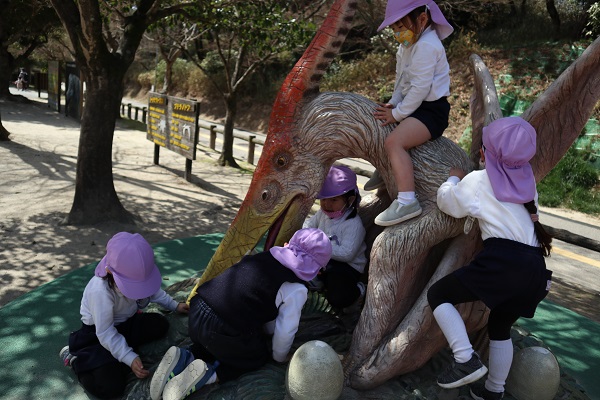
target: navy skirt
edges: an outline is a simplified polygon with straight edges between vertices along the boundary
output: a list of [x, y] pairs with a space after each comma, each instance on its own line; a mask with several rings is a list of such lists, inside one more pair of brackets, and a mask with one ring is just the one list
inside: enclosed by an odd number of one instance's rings
[[517, 314], [523, 317], [532, 318], [539, 303], [547, 294], [550, 288], [552, 271], [546, 269], [545, 262], [541, 247], [533, 247], [511, 240], [496, 238], [491, 238], [484, 241], [484, 248], [471, 263], [455, 271], [455, 276], [475, 295], [485, 303], [488, 308]]

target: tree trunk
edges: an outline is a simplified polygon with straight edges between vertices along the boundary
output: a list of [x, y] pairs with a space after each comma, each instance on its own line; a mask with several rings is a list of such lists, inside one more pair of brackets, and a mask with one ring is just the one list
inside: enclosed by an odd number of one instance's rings
[[167, 58], [165, 58], [165, 75], [163, 83], [163, 93], [170, 94], [170, 93], [172, 89], [172, 76], [173, 66], [174, 62], [176, 59], [172, 61]]
[[561, 23], [559, 14], [556, 8], [554, 0], [546, 0], [546, 7], [553, 24], [555, 28], [555, 32], [558, 33], [560, 32]]
[[235, 160], [233, 154], [233, 142], [234, 138], [233, 135], [234, 123], [237, 112], [237, 101], [235, 93], [226, 96], [225, 101], [227, 106], [223, 137], [224, 135], [222, 152], [218, 161], [219, 165], [239, 168], [239, 166]]
[[13, 58], [1, 38], [0, 39], [0, 97], [6, 97], [10, 96], [9, 88], [12, 80], [11, 75], [12, 64], [11, 61]]
[[7, 141], [11, 140], [9, 138], [10, 132], [7, 131], [2, 124], [1, 116], [1, 112], [0, 114], [0, 141]]
[[107, 220], [115, 220], [125, 222], [133, 222], [133, 216], [123, 207], [118, 198], [114, 187], [112, 169], [112, 146], [116, 119], [119, 112], [122, 86], [119, 78], [113, 75], [96, 76], [87, 80], [87, 90], [81, 122], [81, 126], [74, 202], [65, 222], [69, 224], [92, 224]]

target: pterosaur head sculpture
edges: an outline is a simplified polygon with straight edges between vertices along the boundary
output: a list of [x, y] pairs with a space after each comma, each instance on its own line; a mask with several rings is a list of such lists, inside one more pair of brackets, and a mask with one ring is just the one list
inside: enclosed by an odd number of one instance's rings
[[[416, 188], [424, 212], [413, 220], [383, 229], [372, 224], [374, 217], [389, 205], [396, 192], [383, 189], [362, 201], [360, 214], [372, 244], [366, 302], [355, 330], [351, 347], [344, 360], [347, 383], [357, 389], [372, 388], [393, 377], [419, 368], [447, 344], [435, 322], [425, 296], [427, 288], [435, 281], [469, 261], [481, 246], [477, 226], [465, 235], [464, 223], [440, 212], [435, 202], [437, 188], [446, 179], [450, 167], [459, 167], [470, 172], [481, 144], [481, 128], [502, 115], [492, 79], [480, 58], [472, 55], [471, 60], [475, 83], [471, 106], [474, 137], [470, 156], [445, 137], [410, 150], [414, 166]], [[373, 116], [374, 102], [361, 96], [349, 93], [319, 93], [319, 81], [338, 52], [349, 30], [357, 4], [357, 0], [337, 0], [308, 48], [285, 80], [273, 107], [266, 141], [245, 200], [198, 284], [210, 279], [235, 263], [267, 234], [265, 248], [284, 244], [303, 223], [330, 167], [336, 160], [348, 157], [362, 158], [372, 163], [382, 174], [388, 188], [395, 188], [383, 142], [392, 128], [380, 126]], [[600, 96], [600, 39], [597, 39], [586, 51], [522, 116], [537, 129], [538, 149], [532, 165], [538, 181], [545, 176], [566, 152], [586, 122]], [[469, 331], [476, 331], [485, 326], [488, 309], [481, 303], [459, 305]]]

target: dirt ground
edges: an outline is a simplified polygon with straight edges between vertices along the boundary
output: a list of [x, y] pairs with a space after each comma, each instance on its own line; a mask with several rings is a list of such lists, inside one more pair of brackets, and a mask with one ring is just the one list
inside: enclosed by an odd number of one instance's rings
[[124, 207], [139, 217], [140, 222], [134, 225], [107, 222], [92, 226], [68, 226], [61, 224], [72, 204], [74, 193], [79, 124], [39, 103], [24, 104], [0, 99], [0, 110], [4, 127], [11, 133], [9, 142], [0, 142], [0, 265], [0, 306], [64, 274], [98, 260], [103, 256], [107, 241], [116, 233], [123, 230], [139, 232], [152, 244], [174, 239], [210, 233], [224, 233], [237, 212], [251, 179], [251, 171], [216, 166], [218, 154], [210, 150], [198, 152], [198, 160], [193, 162], [191, 183], [184, 180], [185, 158], [165, 149], [161, 149], [159, 166], [153, 164], [154, 144], [147, 139], [144, 132], [118, 128], [115, 133], [113, 147], [113, 169], [115, 188]]
[[[153, 165], [154, 144], [147, 140], [144, 132], [118, 127], [114, 135], [113, 150], [113, 169], [115, 188], [124, 207], [140, 218], [136, 225], [108, 222], [90, 226], [70, 226], [61, 224], [73, 203], [79, 124], [75, 121], [51, 110], [43, 103], [31, 103], [11, 102], [0, 99], [0, 108], [3, 124], [11, 133], [9, 142], [0, 142], [0, 272], [0, 306], [64, 274], [98, 260], [104, 255], [106, 243], [116, 233], [123, 230], [141, 233], [152, 244], [179, 238], [211, 233], [224, 233], [237, 212], [251, 180], [251, 165], [241, 170], [219, 167], [216, 163], [219, 154], [207, 148], [200, 150], [193, 164], [191, 183], [182, 178], [186, 162], [183, 157], [165, 149], [160, 152], [160, 165]], [[548, 299], [600, 323], [599, 295], [556, 280]]]

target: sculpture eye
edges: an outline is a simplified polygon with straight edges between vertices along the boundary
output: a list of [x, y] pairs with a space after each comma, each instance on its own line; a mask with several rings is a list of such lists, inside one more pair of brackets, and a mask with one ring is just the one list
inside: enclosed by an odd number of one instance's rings
[[281, 170], [287, 168], [289, 164], [291, 159], [291, 155], [288, 153], [281, 153], [276, 156], [274, 160], [275, 162], [275, 167], [277, 170]]

